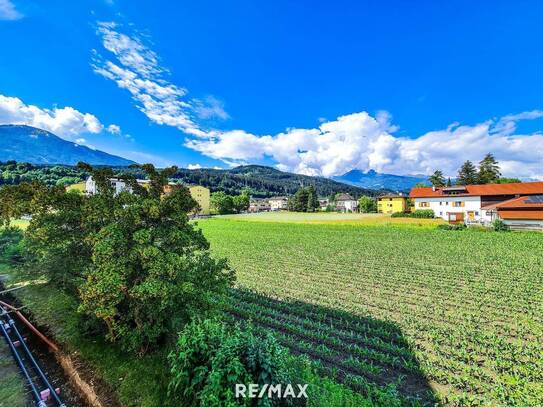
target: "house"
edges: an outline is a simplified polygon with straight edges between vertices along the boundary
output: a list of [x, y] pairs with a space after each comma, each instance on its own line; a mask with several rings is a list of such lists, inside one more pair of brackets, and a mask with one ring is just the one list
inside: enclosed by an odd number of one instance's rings
[[206, 215], [210, 215], [210, 191], [208, 188], [201, 186], [193, 186], [188, 188], [191, 196], [198, 204], [200, 208], [197, 214]]
[[407, 212], [407, 197], [401, 194], [387, 194], [377, 198], [377, 209], [378, 213], [383, 213], [390, 214], [400, 212]]
[[336, 207], [338, 211], [345, 212], [354, 212], [357, 210], [358, 206], [358, 201], [356, 200], [350, 195], [346, 193], [341, 193], [343, 194], [339, 194], [336, 198]]
[[288, 208], [288, 198], [284, 196], [279, 196], [277, 197], [273, 197], [268, 200], [270, 206], [270, 210], [272, 211], [276, 211], [285, 210]]
[[[118, 194], [123, 191], [132, 192], [132, 188], [127, 185], [125, 181], [118, 178], [110, 178], [109, 181], [114, 190], [114, 194]], [[91, 175], [85, 182], [85, 193], [92, 195], [97, 193], [97, 187], [96, 183]], [[145, 185], [150, 182], [147, 180], [139, 180], [138, 178], [137, 182], [141, 185]]]
[[319, 207], [321, 211], [327, 210], [326, 209], [330, 204], [330, 200], [327, 198], [320, 198], [319, 200], [318, 198], [319, 206]]
[[534, 195], [518, 197], [494, 205], [498, 218], [503, 220], [506, 225], [513, 229], [543, 230], [543, 194], [541, 195]]
[[261, 212], [270, 211], [271, 209], [269, 201], [266, 199], [252, 199], [250, 202], [248, 211], [253, 213], [257, 212]]
[[442, 187], [435, 187], [413, 188], [410, 193], [410, 197], [415, 201], [415, 210], [432, 209], [435, 215], [451, 223], [478, 223], [487, 224], [496, 219], [497, 213], [496, 205], [509, 200], [523, 196], [543, 195], [543, 182], [531, 182], [527, 183], [493, 184]]

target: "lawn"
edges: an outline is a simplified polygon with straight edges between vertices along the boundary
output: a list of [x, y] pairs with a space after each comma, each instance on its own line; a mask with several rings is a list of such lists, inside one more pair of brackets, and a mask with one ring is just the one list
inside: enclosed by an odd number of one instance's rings
[[431, 227], [444, 222], [440, 219], [424, 219], [402, 218], [391, 218], [390, 215], [381, 214], [347, 213], [327, 212], [301, 213], [282, 211], [277, 212], [269, 212], [251, 213], [235, 215], [226, 215], [219, 217], [232, 220], [259, 222], [275, 222], [300, 223], [323, 224], [341, 224], [364, 225], [377, 225], [388, 226], [392, 225], [401, 226], [427, 226]]
[[73, 184], [66, 186], [66, 190], [69, 191], [77, 191], [84, 192], [86, 187], [86, 182], [81, 182], [79, 183]]
[[[406, 227], [374, 226], [377, 218], [360, 215], [271, 213], [204, 220], [198, 223], [210, 241], [214, 255], [227, 257], [237, 273], [238, 282], [229, 311], [232, 320], [251, 319], [260, 330], [274, 332], [281, 341], [295, 352], [308, 355], [341, 381], [379, 402], [376, 388], [396, 395], [398, 401], [430, 403], [435, 396], [448, 405], [543, 405], [543, 238], [542, 234], [438, 230], [434, 227]], [[361, 227], [366, 219], [372, 219], [371, 223]]]

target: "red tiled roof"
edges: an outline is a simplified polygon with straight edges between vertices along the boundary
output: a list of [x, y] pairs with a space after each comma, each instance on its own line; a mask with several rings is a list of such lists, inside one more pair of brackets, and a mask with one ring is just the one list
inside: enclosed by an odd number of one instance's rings
[[497, 204], [495, 206], [498, 210], [503, 209], [543, 209], [543, 195], [537, 195], [535, 196], [524, 196], [505, 201]]
[[522, 219], [539, 220], [543, 220], [543, 209], [541, 210], [499, 210], [499, 214], [500, 218], [505, 219]]
[[543, 195], [543, 182], [529, 182], [525, 183], [496, 184], [470, 185], [465, 186], [466, 192], [453, 195], [443, 193], [443, 188], [439, 187], [434, 191], [432, 187], [417, 188], [413, 188], [410, 193], [410, 198], [442, 197], [455, 196], [480, 196], [503, 195], [534, 195], [539, 194]]

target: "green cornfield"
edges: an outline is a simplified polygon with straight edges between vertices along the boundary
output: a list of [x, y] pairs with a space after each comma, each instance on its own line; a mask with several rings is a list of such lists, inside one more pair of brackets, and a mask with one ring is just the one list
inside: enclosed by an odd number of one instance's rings
[[216, 256], [226, 257], [237, 273], [237, 287], [233, 291], [227, 314], [233, 320], [250, 320], [261, 332], [271, 332], [294, 353], [309, 356], [323, 372], [374, 400], [375, 404], [390, 404], [390, 396], [400, 405], [503, 405], [532, 406], [543, 405], [543, 234], [437, 230], [434, 226], [395, 227], [390, 225], [320, 224], [261, 222], [233, 219], [200, 220], [199, 225], [210, 242]]

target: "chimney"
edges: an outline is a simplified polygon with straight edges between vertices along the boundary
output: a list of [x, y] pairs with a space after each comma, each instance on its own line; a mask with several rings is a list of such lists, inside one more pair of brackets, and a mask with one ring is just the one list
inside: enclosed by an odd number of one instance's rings
[[435, 192], [436, 191], [436, 187], [434, 186], [432, 186], [432, 191]]

